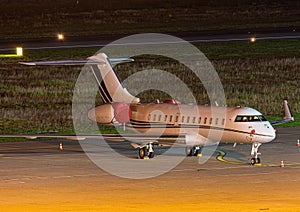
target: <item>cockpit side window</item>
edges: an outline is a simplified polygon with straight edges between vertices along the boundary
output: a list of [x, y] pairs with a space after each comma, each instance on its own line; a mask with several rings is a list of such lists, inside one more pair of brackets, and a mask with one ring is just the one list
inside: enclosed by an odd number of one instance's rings
[[235, 122], [254, 122], [263, 121], [267, 121], [267, 120], [264, 116], [260, 115], [248, 116], [250, 115], [238, 115], [235, 120]]

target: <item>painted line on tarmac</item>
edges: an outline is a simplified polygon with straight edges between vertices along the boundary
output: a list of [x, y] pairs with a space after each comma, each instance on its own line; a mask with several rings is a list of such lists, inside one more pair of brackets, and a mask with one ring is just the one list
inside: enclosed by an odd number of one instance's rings
[[[230, 161], [223, 158], [225, 157], [226, 153], [220, 150], [219, 151], [218, 150], [219, 154], [216, 158], [218, 161], [234, 165], [249, 165], [249, 163], [243, 162], [234, 161]], [[268, 166], [264, 164], [259, 163], [261, 164], [256, 164], [253, 166]]]
[[[300, 167], [300, 163], [290, 163], [284, 164], [284, 167], [280, 167], [280, 164], [265, 164], [259, 163], [261, 164], [256, 164], [252, 166], [270, 167], [277, 167], [284, 168], [299, 169]], [[218, 150], [219, 154], [216, 158], [218, 161], [223, 162], [228, 164], [237, 165], [250, 165], [250, 164], [245, 162], [231, 161], [224, 159], [224, 158], [226, 154], [225, 152]]]
[[226, 154], [225, 152], [219, 150], [219, 152], [218, 150], [219, 155], [217, 155], [216, 159], [221, 162], [222, 162], [235, 165], [247, 165], [247, 163], [243, 162], [234, 161], [230, 161], [225, 159], [224, 158]]

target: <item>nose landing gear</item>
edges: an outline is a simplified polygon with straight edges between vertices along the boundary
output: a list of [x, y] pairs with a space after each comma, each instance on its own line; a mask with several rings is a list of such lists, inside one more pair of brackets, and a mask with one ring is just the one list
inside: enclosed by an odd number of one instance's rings
[[262, 154], [258, 152], [258, 150], [261, 145], [261, 143], [253, 143], [252, 145], [251, 154], [252, 158], [250, 159], [250, 163], [251, 165], [260, 164], [261, 162], [260, 158], [258, 156]]

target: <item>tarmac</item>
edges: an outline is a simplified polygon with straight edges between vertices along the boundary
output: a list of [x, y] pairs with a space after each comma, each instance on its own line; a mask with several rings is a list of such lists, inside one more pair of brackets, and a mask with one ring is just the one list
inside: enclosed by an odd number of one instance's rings
[[[249, 165], [251, 145], [239, 144], [235, 147], [228, 144], [220, 144], [211, 158], [205, 164], [199, 164], [199, 157], [186, 157], [179, 165], [162, 175], [147, 179], [127, 179], [115, 176], [103, 170], [93, 163], [85, 153], [78, 142], [58, 139], [48, 140], [43, 139], [0, 143], [0, 211], [140, 211], [144, 210], [161, 211], [261, 211], [300, 211], [300, 147], [296, 146], [297, 141], [300, 137], [300, 127], [278, 128], [276, 141], [260, 146], [262, 164], [258, 166]], [[110, 143], [113, 148], [124, 156], [143, 163], [151, 163], [152, 159], [148, 160], [137, 160], [137, 151], [132, 148], [128, 142]], [[103, 160], [114, 157], [106, 152]], [[157, 148], [157, 154], [164, 152], [164, 148]], [[63, 140], [63, 151], [59, 150], [59, 144]], [[151, 171], [139, 168], [140, 173]], [[284, 167], [280, 167], [280, 161], [284, 161]], [[113, 158], [118, 162], [119, 158]], [[153, 160], [158, 160], [159, 156]]]

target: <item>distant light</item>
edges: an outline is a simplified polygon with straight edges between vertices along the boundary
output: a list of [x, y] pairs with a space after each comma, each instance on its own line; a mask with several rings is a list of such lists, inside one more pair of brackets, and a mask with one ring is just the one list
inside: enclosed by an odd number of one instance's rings
[[17, 47], [16, 50], [16, 55], [19, 56], [23, 56], [23, 48], [21, 47]]
[[256, 40], [256, 38], [255, 37], [251, 37], [250, 40], [251, 42], [255, 42]]
[[64, 40], [64, 35], [61, 33], [60, 32], [57, 36], [58, 40]]

